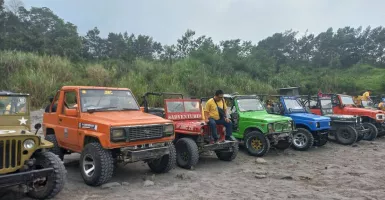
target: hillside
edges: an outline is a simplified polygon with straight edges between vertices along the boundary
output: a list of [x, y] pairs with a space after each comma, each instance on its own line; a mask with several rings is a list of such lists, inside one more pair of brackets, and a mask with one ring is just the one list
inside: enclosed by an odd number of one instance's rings
[[310, 33], [297, 38], [297, 32], [290, 30], [275, 34], [256, 43], [234, 39], [214, 43], [210, 36], [197, 36], [194, 30], [187, 30], [174, 45], [164, 45], [153, 40], [152, 36], [123, 33], [109, 33], [107, 38], [102, 38], [97, 27], [88, 31], [85, 36], [80, 36], [75, 25], [60, 18], [48, 8], [33, 7], [29, 10], [22, 7], [15, 11], [5, 10], [0, 4], [0, 24], [5, 25], [0, 30], [0, 89], [31, 93], [33, 106], [42, 106], [55, 91], [63, 85], [90, 85], [128, 87], [132, 89], [138, 97], [147, 91], [165, 91], [180, 92], [196, 97], [212, 95], [213, 91], [220, 88], [227, 92], [252, 93], [274, 93], [279, 87], [300, 86], [304, 94], [315, 93], [319, 90], [330, 92], [346, 92], [350, 94], [360, 94], [366, 89], [374, 89], [374, 95], [385, 93], [385, 30], [382, 26], [362, 28], [343, 27], [337, 30], [329, 29], [316, 35]]
[[[147, 91], [157, 91], [180, 92], [196, 97], [211, 96], [216, 89], [220, 88], [227, 92], [252, 93], [275, 93], [277, 87], [286, 86], [301, 86], [305, 92], [308, 87], [314, 94], [318, 88], [333, 88], [333, 92], [342, 92], [346, 90], [358, 91], [367, 87], [379, 91], [384, 89], [385, 69], [376, 68], [366, 65], [357, 65], [346, 70], [325, 68], [315, 70], [304, 67], [300, 68], [285, 68], [278, 74], [270, 75], [267, 82], [252, 78], [250, 74], [240, 72], [228, 73], [224, 71], [214, 69], [198, 60], [186, 58], [169, 65], [153, 61], [137, 60], [131, 64], [120, 61], [112, 61], [96, 63], [76, 63], [64, 58], [56, 56], [41, 56], [31, 53], [2, 51], [0, 55], [0, 66], [2, 70], [0, 82], [1, 87], [14, 91], [27, 92], [32, 95], [33, 106], [41, 106], [47, 104], [48, 96], [54, 95], [56, 90], [64, 85], [90, 85], [124, 87], [132, 89], [136, 96], [140, 97]], [[120, 67], [129, 69], [124, 73], [118, 73]]]

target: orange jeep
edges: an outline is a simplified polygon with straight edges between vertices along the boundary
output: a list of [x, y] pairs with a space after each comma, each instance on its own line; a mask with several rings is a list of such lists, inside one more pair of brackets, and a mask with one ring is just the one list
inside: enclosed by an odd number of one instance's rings
[[143, 161], [147, 162], [152, 171], [158, 173], [167, 172], [175, 167], [176, 159], [176, 155], [175, 148], [172, 142], [174, 138], [174, 126], [172, 121], [153, 115], [145, 113], [141, 110], [136, 99], [132, 93], [128, 88], [115, 88], [80, 86], [64, 86], [57, 93], [55, 97], [50, 99], [51, 103], [46, 109], [43, 120], [43, 129], [46, 140], [52, 142], [55, 146], [50, 150], [59, 156], [63, 161], [64, 155], [76, 152], [81, 154], [80, 161], [80, 168], [81, 174], [86, 184], [94, 186], [100, 185], [109, 181], [113, 174], [117, 162], [121, 162], [130, 163], [139, 161]]

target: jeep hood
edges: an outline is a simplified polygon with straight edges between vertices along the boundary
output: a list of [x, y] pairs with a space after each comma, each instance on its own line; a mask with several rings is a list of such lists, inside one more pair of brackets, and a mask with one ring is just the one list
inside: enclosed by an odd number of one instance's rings
[[12, 136], [17, 135], [21, 135], [21, 131], [23, 130], [26, 131], [26, 134], [33, 134], [27, 130], [25, 126], [0, 126], [0, 137], [2, 136], [9, 135], [7, 136], [12, 135]]
[[201, 128], [207, 124], [203, 121], [205, 120], [182, 120], [180, 121], [174, 121], [175, 125], [175, 131], [178, 132], [178, 130], [192, 132], [200, 132]]
[[157, 124], [172, 123], [172, 121], [164, 119], [164, 118], [154, 115], [142, 112], [143, 111], [109, 111], [107, 112], [82, 113], [82, 117], [81, 118], [83, 121], [94, 122], [94, 123], [107, 125], [114, 126], [132, 125], [151, 124]]
[[363, 108], [349, 107], [345, 107], [344, 109], [349, 112], [355, 114], [364, 114], [368, 115], [368, 114], [372, 115], [379, 114], [384, 114], [385, 112], [384, 112], [380, 110], [371, 109], [367, 108]]
[[353, 121], [355, 122], [357, 118], [356, 116], [352, 115], [345, 115], [329, 114], [331, 115], [326, 115], [324, 116], [329, 117], [333, 120], [348, 121]]
[[272, 123], [273, 122], [285, 121], [292, 120], [290, 117], [282, 116], [280, 115], [270, 114], [264, 111], [256, 111], [252, 112], [244, 112], [240, 114], [240, 115], [241, 118], [245, 118], [249, 120]]
[[330, 118], [328, 117], [321, 116], [313, 114], [307, 113], [292, 113], [291, 112], [290, 117], [300, 120], [315, 121], [330, 121]]

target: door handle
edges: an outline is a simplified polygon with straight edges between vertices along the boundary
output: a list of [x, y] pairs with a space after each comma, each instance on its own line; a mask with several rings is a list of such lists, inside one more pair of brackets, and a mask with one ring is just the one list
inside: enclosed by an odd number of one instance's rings
[[62, 121], [62, 118], [59, 118], [59, 123], [63, 122]]

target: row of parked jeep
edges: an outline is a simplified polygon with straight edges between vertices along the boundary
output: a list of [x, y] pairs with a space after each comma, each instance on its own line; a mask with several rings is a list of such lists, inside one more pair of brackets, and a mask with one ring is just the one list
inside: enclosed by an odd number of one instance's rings
[[[230, 161], [235, 159], [239, 150], [238, 145], [243, 145], [250, 155], [260, 157], [266, 155], [271, 148], [280, 149], [292, 148], [303, 152], [314, 146], [324, 146], [330, 139], [344, 145], [350, 145], [361, 140], [373, 140], [385, 133], [384, 112], [374, 109], [356, 107], [351, 96], [338, 94], [330, 94], [322, 97], [316, 96], [300, 96], [295, 88], [280, 89], [280, 95], [250, 95], [228, 94], [224, 95], [228, 108], [227, 113], [232, 122], [234, 141], [225, 140], [225, 127], [217, 125], [220, 142], [214, 143], [211, 136], [211, 130], [204, 120], [203, 109], [209, 97], [198, 98], [185, 98], [183, 94], [147, 92], [139, 102], [128, 88], [116, 88], [81, 86], [64, 86], [51, 98], [43, 117], [43, 124], [35, 124], [36, 131], [32, 133], [30, 129], [29, 94], [0, 92], [0, 101], [6, 109], [1, 113], [1, 103], [0, 106], [0, 187], [7, 187], [21, 184], [27, 186], [29, 195], [35, 198], [51, 198], [63, 189], [66, 171], [62, 161], [67, 154], [80, 153], [80, 171], [85, 183], [92, 186], [98, 186], [111, 180], [118, 163], [146, 162], [151, 170], [156, 173], [165, 173], [177, 166], [188, 169], [198, 164], [199, 157], [203, 152], [214, 151], [219, 160]], [[44, 138], [37, 134], [42, 126]]]

